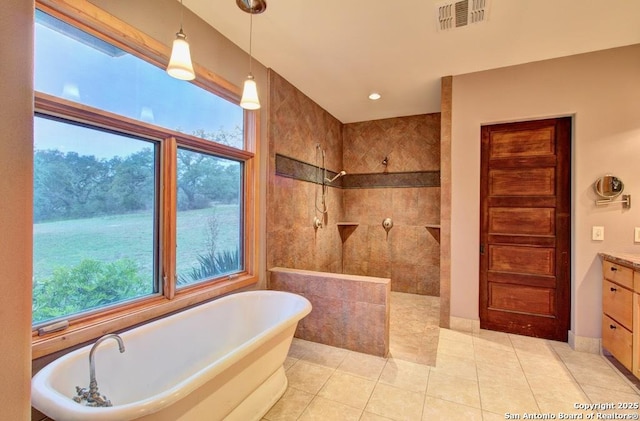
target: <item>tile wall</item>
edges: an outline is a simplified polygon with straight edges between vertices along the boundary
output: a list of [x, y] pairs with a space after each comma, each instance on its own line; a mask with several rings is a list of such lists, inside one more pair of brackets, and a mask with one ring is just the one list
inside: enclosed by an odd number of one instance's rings
[[328, 188], [326, 201], [328, 209], [324, 228], [314, 230], [313, 221], [315, 214], [316, 193], [320, 204], [320, 188], [314, 183], [276, 175], [276, 153], [314, 166], [316, 161], [321, 162], [321, 156], [315, 145], [320, 145], [325, 152], [325, 167], [333, 171], [342, 169], [342, 124], [274, 71], [269, 70], [269, 88], [270, 96], [268, 136], [269, 142], [269, 163], [267, 199], [267, 269], [277, 266], [291, 268], [341, 273], [342, 266], [341, 238], [335, 224], [343, 215], [342, 191], [337, 188]]
[[[346, 124], [342, 124], [271, 69], [270, 73], [269, 158], [269, 183], [267, 201], [267, 269], [275, 266], [391, 278], [391, 290], [439, 296], [439, 243], [425, 226], [440, 222], [440, 113], [429, 114]], [[276, 175], [276, 154], [280, 164], [300, 162], [301, 171], [308, 171], [320, 162], [317, 144], [325, 151], [325, 165], [331, 176], [344, 169], [348, 174], [326, 190], [328, 211], [323, 228], [314, 229], [315, 202], [319, 202], [320, 189], [316, 184], [297, 177], [291, 167], [289, 175]], [[382, 226], [382, 220], [391, 217], [395, 226], [388, 232]], [[338, 228], [337, 222], [353, 222], [358, 225]], [[386, 157], [388, 165], [381, 163]]]
[[298, 322], [295, 336], [298, 338], [383, 357], [387, 356], [390, 344], [390, 282], [388, 278], [365, 277], [276, 267], [270, 270], [270, 287], [276, 290], [292, 292], [306, 297], [312, 304], [313, 308], [310, 314]]
[[[343, 158], [349, 174], [369, 174], [372, 182], [359, 188], [344, 188], [345, 219], [360, 224], [344, 243], [343, 266], [345, 273], [392, 278], [392, 291], [439, 296], [439, 243], [425, 227], [429, 224], [438, 224], [440, 219], [440, 113], [345, 124], [343, 130]], [[382, 221], [389, 216], [395, 225], [387, 232], [382, 225]], [[396, 183], [380, 183], [378, 177], [396, 179]], [[399, 174], [408, 174], [414, 177], [400, 177]], [[382, 163], [387, 157], [387, 166]]]

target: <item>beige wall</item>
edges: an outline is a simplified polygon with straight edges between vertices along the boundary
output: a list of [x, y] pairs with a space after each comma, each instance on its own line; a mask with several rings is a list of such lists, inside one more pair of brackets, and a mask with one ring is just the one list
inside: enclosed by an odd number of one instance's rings
[[[480, 127], [484, 124], [559, 116], [574, 116], [573, 137], [572, 204], [572, 295], [571, 330], [575, 336], [597, 338], [601, 336], [601, 263], [597, 253], [603, 250], [640, 253], [640, 244], [633, 244], [633, 226], [640, 226], [640, 206], [636, 204], [629, 210], [623, 210], [620, 204], [595, 208], [592, 183], [598, 176], [611, 172], [625, 181], [625, 193], [640, 198], [640, 172], [637, 167], [640, 154], [640, 45], [591, 53], [453, 77], [453, 93], [451, 163], [452, 168], [451, 259], [451, 316], [477, 320], [478, 316]], [[605, 241], [597, 242], [591, 240], [591, 228], [594, 224], [605, 226]]]
[[0, 381], [0, 418], [8, 420], [30, 420], [31, 326], [32, 214], [33, 100], [32, 96], [33, 42], [33, 2], [23, 0], [7, 0], [0, 9], [0, 32], [2, 60], [0, 67], [0, 89], [3, 103], [0, 107], [0, 195], [0, 288], [0, 363], [2, 374]]

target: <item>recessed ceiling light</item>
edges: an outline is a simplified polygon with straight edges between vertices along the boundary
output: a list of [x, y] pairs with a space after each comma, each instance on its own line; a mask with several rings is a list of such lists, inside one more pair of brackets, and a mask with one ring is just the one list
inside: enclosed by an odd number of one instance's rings
[[381, 98], [381, 95], [379, 93], [375, 92], [374, 92], [369, 95], [369, 99], [373, 100], [377, 100]]

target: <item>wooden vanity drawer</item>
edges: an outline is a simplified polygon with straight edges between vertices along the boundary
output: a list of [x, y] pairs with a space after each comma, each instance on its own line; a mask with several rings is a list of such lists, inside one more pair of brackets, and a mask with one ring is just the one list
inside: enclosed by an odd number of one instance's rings
[[616, 359], [628, 369], [632, 370], [632, 333], [623, 326], [607, 316], [603, 314], [602, 323], [602, 346], [608, 350]]
[[638, 293], [640, 293], [640, 272], [635, 271], [633, 275], [634, 291]]
[[617, 283], [626, 287], [633, 290], [633, 270], [629, 268], [613, 263], [609, 261], [605, 260], [603, 263], [603, 276], [604, 278]]
[[603, 312], [626, 327], [627, 329], [632, 330], [633, 310], [633, 292], [615, 283], [603, 279], [603, 289], [602, 293], [603, 299]]

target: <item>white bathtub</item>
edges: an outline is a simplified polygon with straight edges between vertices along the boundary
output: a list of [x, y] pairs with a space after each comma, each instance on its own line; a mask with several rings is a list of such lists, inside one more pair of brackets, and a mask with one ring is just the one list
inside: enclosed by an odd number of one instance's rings
[[108, 340], [97, 346], [94, 357], [99, 391], [110, 399], [114, 406], [99, 408], [84, 406], [73, 401], [76, 386], [89, 387], [89, 346], [65, 355], [43, 368], [32, 378], [32, 406], [57, 421], [146, 420], [192, 420], [196, 421], [231, 420], [259, 420], [282, 395], [288, 385], [283, 366], [298, 322], [311, 311], [311, 303], [299, 295], [276, 291], [252, 291], [230, 295], [122, 333], [126, 351], [119, 354], [116, 340]]

